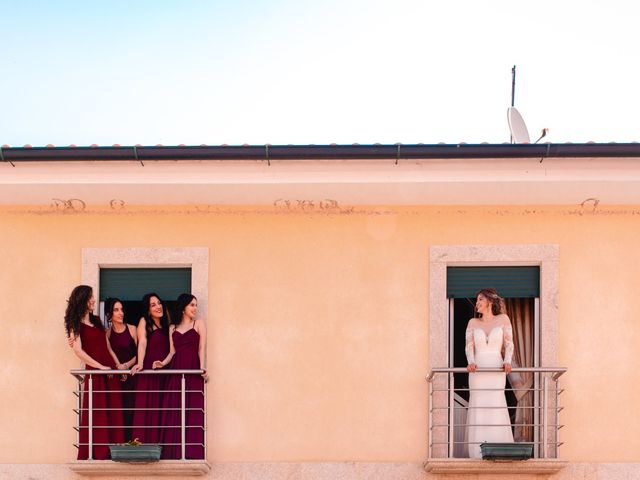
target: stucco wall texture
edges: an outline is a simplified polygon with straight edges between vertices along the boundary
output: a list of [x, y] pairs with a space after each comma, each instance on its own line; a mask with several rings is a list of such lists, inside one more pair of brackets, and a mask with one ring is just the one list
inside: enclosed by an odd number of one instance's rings
[[569, 368], [563, 379], [562, 458], [571, 462], [637, 462], [640, 449], [640, 375], [637, 370], [640, 335], [637, 306], [640, 289], [640, 207], [383, 207], [338, 207], [328, 213], [313, 207], [184, 207], [168, 208], [87, 209], [83, 211], [63, 211], [41, 207], [0, 208], [2, 259], [0, 271], [0, 377], [2, 381], [0, 419], [0, 463], [60, 464], [75, 459], [73, 378], [68, 372], [80, 364], [65, 341], [63, 318], [67, 295], [81, 279], [81, 250], [85, 247], [205, 247], [209, 248], [208, 388], [208, 461], [214, 462], [394, 462], [419, 464], [427, 458], [428, 280], [429, 245], [453, 244], [558, 244], [560, 251], [558, 364]]

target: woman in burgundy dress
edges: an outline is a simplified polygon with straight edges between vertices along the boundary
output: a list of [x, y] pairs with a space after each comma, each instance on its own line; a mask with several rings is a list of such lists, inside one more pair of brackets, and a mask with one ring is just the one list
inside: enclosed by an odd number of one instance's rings
[[[137, 335], [136, 328], [132, 325], [124, 324], [124, 313], [122, 301], [117, 298], [108, 298], [105, 302], [105, 316], [110, 326], [107, 330], [108, 345], [116, 362], [116, 368], [122, 370], [129, 370], [136, 364], [137, 354]], [[131, 430], [134, 402], [135, 378], [129, 375], [122, 375], [122, 395], [123, 413], [125, 429], [125, 438], [131, 439]]]
[[[88, 459], [89, 423], [88, 419], [89, 395], [89, 378], [92, 378], [93, 389], [92, 398], [92, 440], [94, 445], [92, 449], [92, 459], [105, 460], [110, 458], [108, 444], [116, 444], [124, 441], [121, 393], [121, 387], [119, 379], [112, 375], [87, 375], [84, 380], [80, 424], [80, 442], [78, 454], [78, 460]], [[95, 303], [92, 287], [80, 284], [71, 292], [65, 315], [65, 327], [68, 337], [72, 339], [72, 347], [75, 353], [86, 365], [86, 370], [106, 370], [115, 369], [116, 365], [109, 351], [105, 330], [99, 318], [92, 314]]]
[[[140, 319], [137, 329], [138, 344], [136, 365], [131, 369], [131, 376], [142, 370], [150, 370], [158, 367], [153, 365], [155, 361], [164, 359], [169, 351], [169, 339], [168, 334], [169, 320], [159, 296], [154, 293], [147, 293], [142, 300], [145, 315]], [[136, 376], [136, 391], [134, 403], [135, 407], [133, 416], [132, 437], [144, 443], [160, 443], [161, 439], [162, 400], [166, 375], [157, 375], [149, 374]]]
[[[177, 299], [170, 332], [170, 352], [162, 361], [155, 362], [159, 368], [170, 363], [170, 369], [182, 369], [203, 370], [202, 375], [185, 375], [185, 406], [186, 410], [185, 427], [185, 459], [204, 459], [204, 382], [208, 379], [205, 363], [206, 341], [206, 328], [203, 320], [196, 320], [197, 308], [197, 300], [192, 294], [181, 294]], [[165, 386], [164, 410], [162, 419], [164, 427], [162, 440], [163, 446], [162, 457], [166, 459], [181, 459], [181, 395], [180, 391], [182, 374], [170, 375]]]

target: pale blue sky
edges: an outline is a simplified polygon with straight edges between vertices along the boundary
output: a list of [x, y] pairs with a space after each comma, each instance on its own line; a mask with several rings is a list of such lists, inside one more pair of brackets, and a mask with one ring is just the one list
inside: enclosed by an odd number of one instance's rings
[[640, 72], [637, 26], [639, 18], [631, 1], [478, 1], [276, 0], [196, 1], [192, 0], [62, 1], [0, 0], [0, 144], [20, 145], [158, 144], [244, 144], [502, 142], [510, 140], [505, 111], [510, 103], [512, 65], [517, 65], [516, 103], [534, 140], [543, 126], [550, 128], [549, 142], [640, 141], [638, 126]]

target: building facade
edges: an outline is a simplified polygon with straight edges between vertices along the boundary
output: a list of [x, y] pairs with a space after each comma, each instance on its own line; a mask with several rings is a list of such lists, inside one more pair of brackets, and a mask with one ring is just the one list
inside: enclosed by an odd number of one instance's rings
[[[126, 476], [203, 474], [204, 478], [425, 479], [440, 478], [490, 478], [507, 473], [527, 478], [615, 479], [640, 477], [640, 415], [637, 361], [640, 336], [635, 294], [640, 291], [640, 146], [636, 144], [538, 145], [288, 146], [200, 147], [3, 148], [0, 169], [0, 229], [4, 254], [0, 271], [2, 379], [0, 478], [75, 479], [93, 475]], [[100, 292], [100, 271], [121, 268], [186, 268], [208, 329], [207, 364], [211, 379], [207, 385], [206, 462], [124, 466], [110, 462], [75, 462], [75, 378], [68, 372], [81, 366], [64, 339], [63, 318], [66, 300], [73, 286], [86, 282]], [[426, 378], [434, 369], [454, 367], [455, 298], [449, 292], [451, 268], [536, 267], [539, 277], [531, 339], [536, 367], [562, 369], [560, 398], [547, 404], [548, 431], [535, 436], [555, 444], [533, 459], [509, 464], [449, 457], [450, 435], [431, 428], [443, 418], [431, 388]]]

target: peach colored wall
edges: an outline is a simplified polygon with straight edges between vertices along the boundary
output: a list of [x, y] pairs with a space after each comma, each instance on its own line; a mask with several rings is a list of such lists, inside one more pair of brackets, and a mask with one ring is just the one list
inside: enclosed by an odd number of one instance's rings
[[13, 207], [0, 210], [3, 261], [0, 271], [0, 351], [1, 358], [0, 463], [62, 463], [74, 458], [72, 378], [67, 372], [80, 364], [65, 343], [62, 319], [67, 295], [80, 280], [82, 247], [199, 246], [209, 247], [209, 367], [213, 376], [209, 386], [208, 459], [215, 462], [272, 461], [360, 461], [421, 462], [426, 459], [428, 333], [428, 247], [433, 244], [551, 243], [560, 245], [559, 364], [570, 369], [565, 379], [562, 457], [572, 461], [616, 462], [637, 460], [640, 449], [640, 384], [637, 370], [640, 333], [636, 304], [640, 285], [640, 249], [636, 247], [640, 231], [640, 208], [600, 208], [596, 212], [562, 207], [406, 208], [364, 207], [345, 208], [330, 215], [312, 211], [283, 211], [265, 207], [209, 209], [208, 214], [195, 207], [66, 213], [41, 208]]

